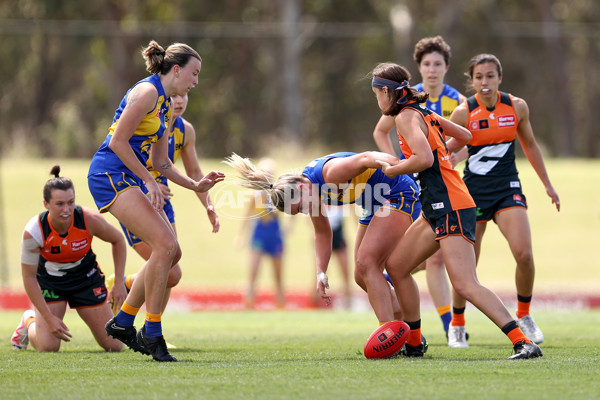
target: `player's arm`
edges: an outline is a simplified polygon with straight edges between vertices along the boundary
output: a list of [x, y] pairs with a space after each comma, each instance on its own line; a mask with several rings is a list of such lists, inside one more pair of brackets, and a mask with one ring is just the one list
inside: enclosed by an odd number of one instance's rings
[[40, 254], [40, 246], [28, 231], [24, 231], [22, 239], [21, 252], [21, 269], [24, 288], [31, 302], [45, 321], [50, 331], [55, 337], [68, 342], [72, 336], [69, 332], [68, 328], [61, 319], [54, 315], [50, 310], [42, 294], [41, 289], [37, 280], [37, 271]]
[[86, 224], [89, 231], [93, 236], [111, 244], [114, 267], [115, 279], [113, 287], [108, 297], [112, 302], [113, 312], [118, 311], [125, 300], [127, 296], [126, 286], [124, 281], [127, 247], [123, 234], [106, 220], [98, 211], [87, 208], [83, 208], [85, 214]]
[[217, 183], [221, 181], [225, 178], [224, 174], [216, 171], [212, 171], [206, 175], [201, 179], [197, 181], [185, 175], [174, 166], [168, 155], [168, 135], [163, 135], [156, 143], [152, 144], [151, 158], [153, 169], [157, 171], [171, 181], [185, 188], [198, 192], [203, 192], [207, 191]]
[[311, 221], [313, 225], [315, 234], [316, 267], [317, 277], [317, 290], [320, 296], [328, 306], [331, 302], [331, 297], [326, 293], [326, 289], [329, 289], [328, 278], [326, 274], [332, 251], [332, 238], [333, 234], [327, 216], [320, 213], [317, 215], [311, 215]]
[[560, 211], [560, 202], [558, 194], [552, 185], [546, 170], [541, 150], [535, 139], [529, 117], [529, 109], [527, 103], [522, 99], [513, 96], [513, 101], [519, 122], [517, 129], [517, 134], [524, 153], [544, 185], [548, 196], [552, 199], [552, 203], [556, 206], [557, 210]]
[[[184, 119], [186, 138], [181, 152], [181, 158], [187, 175], [197, 181], [200, 181], [204, 176], [198, 161], [198, 158], [195, 146], [196, 140], [196, 134], [193, 125]], [[212, 232], [215, 233], [219, 231], [220, 225], [219, 219], [211, 200], [209, 193], [207, 192], [196, 192], [197, 196], [207, 211], [207, 215], [212, 226]]]
[[379, 120], [374, 129], [373, 133], [373, 137], [378, 148], [382, 152], [384, 152], [394, 156], [396, 155], [393, 146], [389, 133], [394, 128], [395, 122], [393, 117], [391, 116], [382, 115]]
[[[462, 102], [453, 112], [450, 117], [450, 121], [454, 122], [456, 124], [466, 128], [468, 120], [468, 110], [466, 102]], [[461, 147], [463, 148], [458, 149], [451, 153], [451, 163], [453, 168], [461, 162], [468, 158], [468, 149], [465, 147]]]
[[410, 147], [412, 154], [408, 159], [399, 160], [397, 164], [393, 165], [383, 160], [379, 160], [382, 170], [387, 176], [392, 177], [403, 174], [410, 174], [422, 171], [432, 166], [434, 161], [432, 152], [427, 139], [429, 132], [428, 127], [418, 111], [409, 109], [398, 114], [395, 119], [398, 128], [400, 133], [405, 140], [407, 145]]
[[472, 135], [469, 130], [462, 126], [444, 118], [440, 118], [439, 121], [445, 135], [451, 138], [446, 140], [446, 146], [450, 154], [461, 149], [472, 139]]
[[401, 161], [395, 156], [381, 152], [370, 151], [368, 152], [360, 153], [347, 157], [340, 157], [332, 159], [323, 166], [323, 177], [326, 183], [330, 183], [339, 184], [346, 183], [358, 175], [370, 168], [380, 168], [379, 161], [384, 161], [389, 164], [394, 165]]

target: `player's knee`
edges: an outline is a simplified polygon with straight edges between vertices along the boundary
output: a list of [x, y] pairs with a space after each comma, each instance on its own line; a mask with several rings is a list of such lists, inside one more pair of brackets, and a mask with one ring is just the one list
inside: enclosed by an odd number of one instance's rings
[[532, 249], [523, 249], [515, 252], [515, 258], [517, 262], [517, 265], [521, 268], [533, 268], [534, 264], [533, 259], [533, 254]]
[[178, 264], [177, 264], [173, 267], [172, 267], [169, 273], [167, 283], [167, 288], [171, 288], [176, 286], [180, 281], [182, 276], [182, 271]]
[[60, 348], [60, 342], [56, 343], [37, 343], [36, 350], [41, 353], [48, 352], [58, 352]]
[[118, 352], [123, 351], [124, 347], [123, 343], [115, 340], [105, 344], [101, 344], [101, 345], [106, 352]]

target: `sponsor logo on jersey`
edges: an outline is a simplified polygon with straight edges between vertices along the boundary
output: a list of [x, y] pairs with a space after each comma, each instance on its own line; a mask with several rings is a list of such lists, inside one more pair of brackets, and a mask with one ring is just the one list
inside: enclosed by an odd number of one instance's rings
[[516, 119], [515, 115], [501, 115], [503, 116], [498, 116], [497, 120], [498, 122], [498, 127], [506, 127], [515, 126], [516, 124]]
[[85, 248], [88, 244], [88, 239], [86, 238], [83, 239], [78, 241], [75, 241], [71, 242], [71, 250], [74, 252], [79, 251]]
[[471, 121], [470, 124], [469, 130], [474, 131], [478, 130], [487, 129], [489, 128], [489, 121], [486, 119], [483, 119], [479, 120]]
[[445, 233], [445, 229], [442, 225], [441, 227], [436, 227], [435, 230], [436, 235], [441, 235]]
[[445, 208], [444, 207], [444, 203], [442, 202], [438, 202], [440, 203], [433, 203], [432, 206], [433, 210], [437, 210]]
[[520, 186], [520, 182], [518, 181], [511, 181], [510, 183], [510, 187], [513, 188], [519, 188]]
[[60, 254], [61, 252], [60, 246], [51, 246], [50, 253], [53, 254]]

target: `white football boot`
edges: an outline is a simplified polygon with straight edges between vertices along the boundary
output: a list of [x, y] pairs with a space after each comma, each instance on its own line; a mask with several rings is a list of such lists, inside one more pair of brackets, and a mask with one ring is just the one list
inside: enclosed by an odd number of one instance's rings
[[451, 348], [467, 348], [469, 347], [467, 342], [465, 326], [450, 326], [448, 332], [448, 346]]
[[544, 336], [542, 332], [538, 326], [537, 326], [530, 314], [518, 319], [517, 322], [518, 325], [528, 339], [537, 344], [541, 344], [544, 340]]

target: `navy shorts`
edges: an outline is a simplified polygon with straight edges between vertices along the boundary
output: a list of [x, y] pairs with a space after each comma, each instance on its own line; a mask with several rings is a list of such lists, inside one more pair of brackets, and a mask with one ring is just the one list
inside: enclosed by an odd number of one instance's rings
[[475, 244], [476, 210], [473, 206], [473, 208], [463, 209], [451, 212], [440, 217], [429, 219], [424, 216], [425, 220], [429, 223], [436, 235], [436, 241], [452, 235], [458, 235], [462, 236], [470, 242]]
[[501, 198], [491, 206], [486, 208], [477, 208], [476, 213], [477, 222], [486, 222], [492, 220], [494, 216], [498, 213], [507, 209], [518, 207], [527, 209], [527, 204], [525, 194], [511, 194], [505, 197]]
[[68, 284], [61, 284], [61, 277], [44, 277], [38, 275], [37, 279], [44, 298], [47, 303], [51, 303], [61, 301], [67, 301], [71, 309], [102, 305], [107, 299], [107, 289], [105, 285], [105, 277], [101, 272], [98, 267], [94, 267], [88, 273], [76, 281], [68, 280]]
[[110, 173], [106, 172], [101, 174], [93, 174], [88, 176], [88, 186], [96, 205], [100, 212], [106, 212], [108, 209], [116, 199], [120, 193], [135, 187], [145, 188], [143, 181], [136, 176], [129, 175], [122, 172], [114, 173]]
[[394, 198], [389, 200], [379, 207], [376, 207], [372, 213], [365, 209], [359, 221], [360, 225], [369, 225], [373, 217], [379, 208], [386, 208], [395, 211], [401, 212], [411, 217], [411, 222], [414, 222], [421, 215], [421, 204], [417, 196], [411, 195], [403, 196], [399, 198]]

